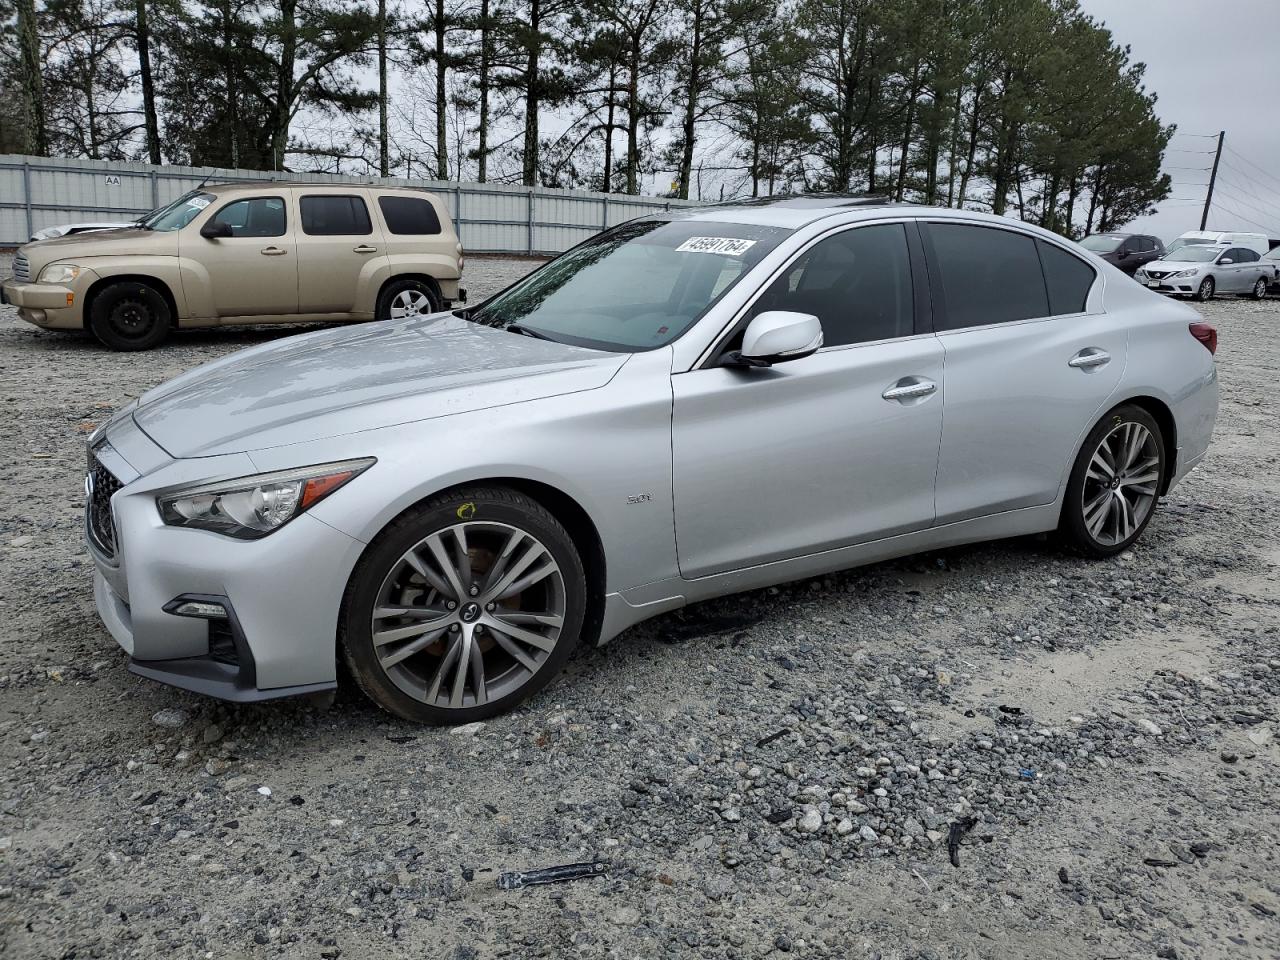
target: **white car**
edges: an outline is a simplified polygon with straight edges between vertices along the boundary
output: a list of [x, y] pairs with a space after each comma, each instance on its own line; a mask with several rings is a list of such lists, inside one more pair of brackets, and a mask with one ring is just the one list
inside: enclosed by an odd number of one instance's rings
[[130, 228], [136, 226], [136, 221], [128, 222], [88, 222], [56, 225], [45, 228], [31, 235], [30, 240], [32, 242], [54, 239], [81, 233]]
[[1188, 245], [1225, 245], [1250, 249], [1262, 256], [1268, 252], [1270, 246], [1267, 236], [1261, 233], [1205, 231], [1189, 231], [1182, 234], [1169, 245], [1167, 253], [1173, 253]]
[[1188, 245], [1138, 269], [1134, 275], [1136, 280], [1151, 289], [1168, 294], [1191, 297], [1200, 302], [1207, 301], [1217, 294], [1247, 295], [1257, 299], [1265, 297], [1273, 272], [1256, 251], [1242, 246], [1192, 244]]

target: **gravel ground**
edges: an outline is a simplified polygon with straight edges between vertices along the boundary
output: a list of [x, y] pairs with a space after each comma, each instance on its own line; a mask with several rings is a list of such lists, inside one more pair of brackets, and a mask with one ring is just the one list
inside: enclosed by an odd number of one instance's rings
[[[188, 367], [287, 330], [191, 331], [150, 355], [110, 354], [84, 338], [41, 333], [0, 310], [4, 461], [0, 473], [0, 946], [4, 957], [536, 957], [1259, 958], [1280, 956], [1280, 564], [1275, 383], [1280, 376], [1280, 303], [1218, 300], [1203, 309], [1221, 331], [1222, 410], [1211, 457], [1165, 501], [1140, 545], [1112, 562], [1084, 562], [1037, 538], [950, 550], [708, 603], [634, 628], [605, 649], [581, 651], [559, 683], [520, 711], [462, 733], [414, 727], [389, 719], [346, 690], [329, 711], [294, 702], [235, 708], [136, 679], [94, 613], [80, 530], [82, 438], [112, 407]], [[504, 893], [496, 873], [597, 858], [610, 862], [605, 877]], [[472, 259], [466, 284], [479, 296], [530, 267], [529, 262]]]

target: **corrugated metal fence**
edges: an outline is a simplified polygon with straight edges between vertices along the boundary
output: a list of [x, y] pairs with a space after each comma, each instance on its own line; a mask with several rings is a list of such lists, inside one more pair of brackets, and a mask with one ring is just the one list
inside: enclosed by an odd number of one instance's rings
[[0, 246], [18, 246], [43, 227], [70, 222], [131, 220], [170, 201], [208, 178], [212, 182], [261, 180], [366, 183], [424, 187], [437, 193], [445, 201], [467, 251], [535, 254], [560, 252], [600, 230], [644, 214], [690, 203], [686, 201], [496, 184], [474, 184], [418, 180], [236, 170], [4, 155], [0, 156]]

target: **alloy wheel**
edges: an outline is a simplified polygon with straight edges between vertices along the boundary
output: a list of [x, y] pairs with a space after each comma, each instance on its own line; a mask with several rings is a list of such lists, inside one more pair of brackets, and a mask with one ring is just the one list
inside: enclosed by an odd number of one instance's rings
[[1129, 539], [1142, 527], [1155, 505], [1159, 481], [1160, 459], [1159, 449], [1153, 434], [1141, 423], [1129, 421], [1117, 426], [1102, 439], [1089, 462], [1082, 490], [1083, 519], [1089, 533], [1100, 545], [1113, 546]]
[[392, 300], [390, 306], [390, 319], [400, 319], [428, 314], [432, 312], [430, 298], [423, 291], [412, 289], [407, 289], [399, 292]]
[[1265, 297], [1267, 290], [1267, 281], [1263, 278], [1259, 278], [1255, 283], [1253, 290], [1253, 297], [1260, 300]]
[[382, 670], [400, 690], [417, 700], [438, 708], [459, 709], [483, 705], [520, 689], [542, 667], [558, 643], [565, 619], [566, 595], [564, 576], [549, 549], [534, 536], [509, 524], [493, 521], [463, 521], [432, 533], [404, 553], [382, 581], [372, 613], [371, 632], [374, 651]]

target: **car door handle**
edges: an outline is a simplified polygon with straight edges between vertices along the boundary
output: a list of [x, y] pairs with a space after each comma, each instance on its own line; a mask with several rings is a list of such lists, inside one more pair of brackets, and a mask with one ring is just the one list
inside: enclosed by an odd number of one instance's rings
[[366, 244], [362, 244], [353, 248], [353, 252], [362, 254], [371, 253], [376, 253], [378, 249], [376, 246]]
[[1086, 370], [1102, 366], [1110, 362], [1111, 358], [1109, 353], [1097, 348], [1086, 348], [1075, 355], [1068, 361], [1068, 365], [1074, 368]]
[[937, 390], [937, 383], [921, 378], [903, 378], [883, 392], [882, 396], [885, 400], [903, 402], [928, 396]]
[[284, 249], [274, 245], [263, 248], [260, 252], [264, 255], [269, 256], [276, 256], [285, 255], [287, 251]]

